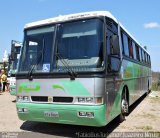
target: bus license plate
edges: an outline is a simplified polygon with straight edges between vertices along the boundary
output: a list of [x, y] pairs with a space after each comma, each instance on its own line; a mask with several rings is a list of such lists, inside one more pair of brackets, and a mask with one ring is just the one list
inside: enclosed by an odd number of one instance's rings
[[44, 112], [44, 116], [49, 117], [59, 117], [59, 116], [58, 112]]

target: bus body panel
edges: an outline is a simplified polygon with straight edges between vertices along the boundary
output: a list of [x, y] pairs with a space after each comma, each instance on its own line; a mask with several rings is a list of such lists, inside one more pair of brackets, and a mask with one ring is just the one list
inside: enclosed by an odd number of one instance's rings
[[129, 105], [133, 104], [133, 103], [148, 91], [151, 87], [151, 69], [149, 67], [140, 65], [140, 64], [135, 63], [124, 59], [122, 63], [122, 73], [123, 79], [122, 79], [124, 82], [124, 86], [126, 85], [128, 87], [129, 95]]
[[[58, 123], [69, 124], [94, 126], [104, 126], [107, 124], [106, 119], [104, 115], [106, 111], [105, 110], [105, 105], [92, 106], [76, 105], [50, 104], [44, 104], [26, 103], [16, 103], [17, 108], [27, 108], [29, 112], [25, 113], [18, 113], [18, 117], [22, 120], [26, 120], [44, 122]], [[78, 112], [94, 112], [94, 118], [80, 117], [78, 116]], [[56, 112], [58, 113], [58, 117], [48, 117], [44, 115], [45, 113], [46, 112]]]
[[77, 97], [93, 97], [95, 96], [94, 91], [95, 84], [94, 82], [94, 78], [78, 78], [75, 80], [70, 80], [69, 78], [67, 79], [33, 79], [33, 81], [29, 81], [28, 79], [17, 80], [17, 96], [25, 95], [26, 96], [61, 96], [68, 97], [66, 96]]
[[[27, 79], [21, 80], [17, 80], [17, 96], [28, 96], [31, 98], [31, 102], [17, 102], [16, 104], [17, 108], [27, 108], [28, 112], [24, 113], [18, 112], [18, 115], [21, 120], [28, 120], [32, 121], [49, 122], [55, 123], [74, 124], [80, 125], [99, 126], [103, 126], [107, 124], [108, 122], [106, 118], [106, 110], [107, 108], [104, 100], [104, 104], [99, 105], [89, 104], [91, 105], [77, 103], [75, 99], [78, 97], [101, 97], [103, 96], [104, 88], [104, 79], [102, 78], [77, 78], [76, 80], [64, 79], [52, 79], [48, 80], [44, 79], [33, 79], [33, 81], [25, 80]], [[53, 102], [43, 101], [32, 101], [34, 100], [30, 97], [42, 97], [46, 96], [51, 97], [49, 96], [57, 97], [63, 97], [64, 99], [68, 97], [73, 97], [73, 102], [69, 103], [57, 102], [51, 103]], [[78, 112], [91, 112], [95, 113], [93, 118], [81, 117], [78, 116]], [[43, 114], [46, 112], [57, 112], [59, 116], [60, 117], [47, 117]]]

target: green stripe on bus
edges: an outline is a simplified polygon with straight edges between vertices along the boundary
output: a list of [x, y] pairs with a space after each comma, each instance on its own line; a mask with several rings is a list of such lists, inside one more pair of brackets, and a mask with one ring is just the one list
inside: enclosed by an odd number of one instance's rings
[[53, 85], [52, 87], [55, 89], [60, 89], [64, 91], [66, 90], [61, 86], [59, 85]]
[[58, 89], [58, 88], [65, 91], [67, 93], [73, 96], [91, 96], [90, 92], [82, 85], [84, 84], [82, 84], [78, 81], [71, 81], [66, 80], [62, 81], [58, 84], [56, 84], [52, 86], [54, 89]]
[[38, 91], [40, 90], [40, 84], [36, 82], [23, 82], [25, 83], [21, 83], [18, 88], [18, 93], [27, 92], [32, 92], [35, 91], [33, 92]]

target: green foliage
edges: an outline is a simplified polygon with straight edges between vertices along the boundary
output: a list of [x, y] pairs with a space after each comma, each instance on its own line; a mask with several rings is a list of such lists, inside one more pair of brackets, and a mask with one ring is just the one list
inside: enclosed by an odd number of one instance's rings
[[152, 90], [156, 91], [160, 91], [160, 73], [158, 72], [152, 72], [152, 79], [154, 80], [152, 84]]
[[147, 46], [144, 46], [144, 49], [147, 50]]
[[160, 82], [155, 82], [153, 83], [152, 84], [152, 88], [150, 88], [154, 91], [160, 91]]

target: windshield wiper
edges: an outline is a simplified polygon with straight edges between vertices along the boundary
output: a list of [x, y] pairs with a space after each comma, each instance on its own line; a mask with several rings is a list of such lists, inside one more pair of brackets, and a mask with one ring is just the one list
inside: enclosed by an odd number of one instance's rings
[[31, 67], [29, 71], [28, 72], [28, 78], [29, 80], [33, 80], [33, 78], [32, 73], [36, 66], [38, 66], [38, 65], [43, 58], [44, 52], [44, 43], [45, 43], [43, 38], [43, 45], [42, 49], [39, 54], [39, 56], [36, 56], [38, 57], [34, 60], [33, 64], [34, 63]]
[[[38, 66], [38, 65], [42, 59], [43, 55], [42, 57], [43, 53], [42, 51], [37, 58], [36, 57], [36, 61], [35, 59], [33, 63], [35, 64], [33, 64], [28, 72], [28, 78], [29, 80], [33, 80], [33, 78], [32, 73], [36, 66]], [[38, 59], [38, 60], [37, 61], [37, 59]]]
[[71, 81], [72, 80], [76, 80], [75, 79], [77, 76], [77, 72], [73, 71], [73, 70], [63, 58], [59, 53], [56, 53], [56, 56], [59, 60], [60, 58], [60, 60], [66, 69], [67, 69], [70, 76]]

